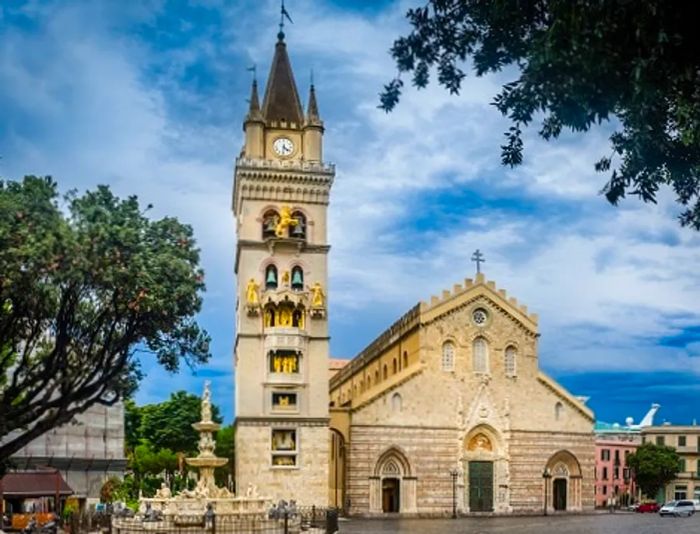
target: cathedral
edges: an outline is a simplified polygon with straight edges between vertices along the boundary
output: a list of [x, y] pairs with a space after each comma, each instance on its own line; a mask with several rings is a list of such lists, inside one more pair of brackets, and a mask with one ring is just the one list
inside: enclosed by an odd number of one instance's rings
[[234, 347], [236, 387], [236, 484], [238, 494], [251, 487], [274, 500], [294, 499], [301, 505], [337, 506], [352, 515], [404, 514], [409, 515], [488, 514], [578, 512], [594, 508], [594, 415], [588, 407], [538, 368], [538, 317], [480, 273], [427, 302], [417, 303], [351, 361], [329, 359], [327, 272], [327, 213], [335, 168], [323, 160], [323, 126], [312, 84], [304, 112], [296, 86], [284, 38], [280, 30], [261, 106], [256, 80], [252, 87], [249, 110], [244, 122], [245, 143], [236, 162], [232, 205], [238, 238], [235, 261], [237, 280], [236, 338]]

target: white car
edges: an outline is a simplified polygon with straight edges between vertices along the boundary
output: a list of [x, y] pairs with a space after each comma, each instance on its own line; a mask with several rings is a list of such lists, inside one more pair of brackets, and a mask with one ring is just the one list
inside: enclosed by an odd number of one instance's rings
[[692, 516], [695, 512], [695, 508], [693, 502], [689, 500], [680, 500], [678, 501], [671, 501], [667, 503], [658, 511], [661, 516], [667, 515], [678, 516]]
[[694, 506], [694, 510], [696, 511], [700, 511], [700, 501], [699, 499], [696, 499], [692, 500]]

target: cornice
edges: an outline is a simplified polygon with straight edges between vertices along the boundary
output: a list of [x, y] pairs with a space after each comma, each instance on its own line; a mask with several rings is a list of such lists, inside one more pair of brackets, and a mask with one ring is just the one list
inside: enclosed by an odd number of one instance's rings
[[234, 426], [265, 426], [276, 425], [299, 426], [308, 426], [327, 427], [330, 423], [330, 417], [325, 417], [321, 418], [317, 417], [291, 416], [260, 416], [256, 417], [240, 416], [235, 419]]
[[385, 350], [406, 335], [419, 327], [420, 309], [418, 305], [412, 308], [381, 334], [337, 373], [332, 378], [329, 385], [331, 389], [336, 388], [357, 372], [365, 367], [372, 361], [382, 354]]
[[595, 417], [592, 411], [574, 397], [553, 379], [541, 371], [538, 371], [537, 380], [557, 395], [562, 400], [563, 400], [592, 422], [595, 422]]
[[243, 198], [248, 199], [273, 200], [327, 204], [330, 190], [334, 180], [335, 172], [335, 165], [299, 160], [277, 160], [255, 159], [239, 157], [236, 161], [232, 199], [232, 207], [235, 214], [239, 214], [240, 202]]

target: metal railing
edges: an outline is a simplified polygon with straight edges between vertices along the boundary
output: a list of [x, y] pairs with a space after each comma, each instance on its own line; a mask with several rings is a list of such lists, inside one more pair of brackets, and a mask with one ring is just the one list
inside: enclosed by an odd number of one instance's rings
[[339, 513], [338, 509], [311, 506], [280, 509], [276, 513], [264, 518], [257, 517], [245, 518], [226, 516], [218, 516], [211, 510], [199, 516], [181, 517], [174, 521], [166, 523], [162, 522], [162, 516], [155, 515], [147, 518], [142, 516], [132, 517], [102, 513], [74, 514], [64, 521], [63, 528], [73, 534], [78, 534], [99, 532], [107, 534], [134, 534], [140, 532], [156, 532], [160, 534], [296, 534], [304, 533], [315, 534], [334, 534], [338, 532], [338, 519]]

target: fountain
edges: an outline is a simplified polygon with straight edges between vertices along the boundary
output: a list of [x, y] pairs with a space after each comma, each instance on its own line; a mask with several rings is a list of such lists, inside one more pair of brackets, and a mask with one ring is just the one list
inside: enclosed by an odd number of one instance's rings
[[229, 460], [215, 456], [215, 443], [213, 435], [221, 426], [212, 420], [210, 383], [206, 381], [201, 406], [201, 421], [192, 425], [200, 434], [198, 445], [199, 454], [195, 457], [186, 459], [187, 464], [198, 469], [199, 473], [198, 480], [194, 489], [181, 491], [178, 495], [172, 495], [169, 487], [164, 483], [153, 498], [141, 498], [139, 513], [134, 517], [116, 517], [113, 525], [120, 534], [172, 531], [176, 529], [180, 532], [201, 532], [211, 526], [207, 521], [216, 521], [217, 530], [223, 529], [228, 532], [246, 532], [250, 529], [275, 526], [278, 522], [267, 516], [271, 499], [259, 496], [255, 486], [249, 486], [244, 497], [236, 496], [226, 488], [215, 486], [214, 469], [226, 464]]

